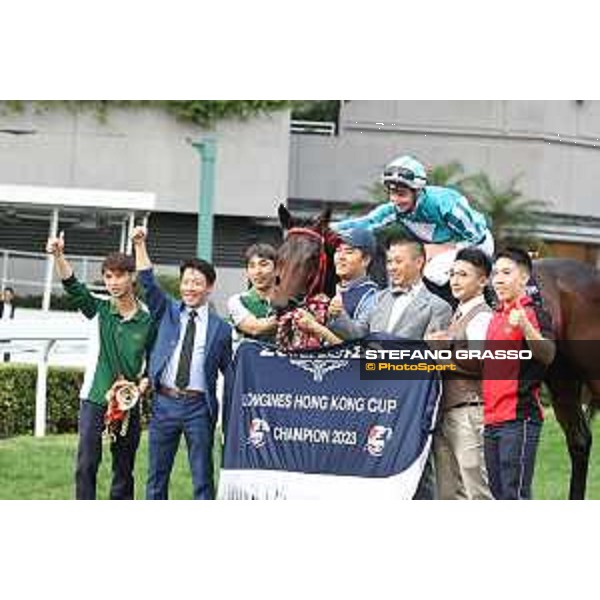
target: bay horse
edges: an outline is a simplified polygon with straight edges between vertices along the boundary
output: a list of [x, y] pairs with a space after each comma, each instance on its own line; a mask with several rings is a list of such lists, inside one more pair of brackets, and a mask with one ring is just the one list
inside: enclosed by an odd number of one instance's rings
[[[569, 499], [583, 499], [585, 495], [592, 440], [590, 423], [595, 410], [600, 406], [600, 273], [592, 265], [577, 260], [544, 258], [534, 261], [534, 276], [539, 286], [545, 307], [551, 313], [557, 349], [555, 360], [546, 372], [545, 383], [550, 393], [553, 409], [564, 434], [571, 462]], [[328, 228], [331, 210], [324, 211], [315, 221], [300, 221], [292, 217], [285, 207], [279, 206], [280, 226], [289, 233], [278, 252], [277, 283], [272, 303], [281, 310], [299, 305], [309, 296], [323, 292], [331, 298], [335, 292], [335, 278], [332, 257], [339, 238]]]
[[557, 349], [555, 360], [547, 371], [545, 381], [550, 392], [555, 415], [564, 433], [571, 463], [569, 499], [584, 499], [592, 441], [590, 422], [600, 403], [600, 273], [590, 264], [570, 259], [553, 259], [547, 258], [534, 261], [534, 275], [538, 283], [546, 309], [551, 313]]
[[285, 234], [285, 238], [277, 253], [276, 262], [276, 283], [271, 299], [271, 303], [278, 313], [279, 321], [276, 342], [280, 350], [316, 348], [320, 347], [320, 340], [310, 334], [302, 331], [298, 325], [298, 307], [307, 310], [323, 325], [326, 321], [329, 301], [335, 293], [335, 271], [333, 263], [333, 255], [340, 238], [328, 227], [332, 209], [326, 209], [315, 219], [304, 220], [293, 217], [284, 205], [280, 205], [278, 211], [280, 224]]

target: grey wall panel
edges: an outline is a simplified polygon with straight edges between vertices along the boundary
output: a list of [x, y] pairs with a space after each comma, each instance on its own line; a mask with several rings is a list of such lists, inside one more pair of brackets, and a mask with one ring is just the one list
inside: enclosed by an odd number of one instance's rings
[[494, 130], [499, 128], [502, 106], [500, 101], [467, 101], [397, 100], [395, 101], [352, 101], [344, 104], [341, 117], [343, 127], [354, 127], [366, 123], [383, 123], [387, 125], [398, 125], [441, 127], [471, 127], [485, 130], [489, 129]]
[[[11, 136], [4, 134], [0, 134], [0, 181], [5, 184], [42, 185], [61, 187], [72, 185], [72, 158], [75, 150], [72, 136], [62, 133], [43, 133], [32, 136], [27, 135], [17, 136]], [[5, 125], [0, 122], [0, 129]]]
[[196, 214], [200, 184], [200, 157], [188, 140], [199, 140], [211, 134], [217, 141], [217, 153], [214, 210], [216, 214], [246, 215], [274, 217], [275, 198], [285, 198], [287, 193], [289, 156], [289, 110], [284, 110], [242, 121], [230, 120], [217, 123], [213, 132], [179, 120], [156, 108], [110, 109], [106, 122], [102, 122], [92, 113], [73, 113], [61, 108], [38, 114], [30, 106], [24, 114], [0, 114], [0, 129], [33, 129], [36, 134], [16, 136], [0, 133], [0, 182], [34, 185], [149, 191], [156, 193], [158, 210]]
[[[344, 104], [342, 111], [342, 129], [340, 135], [332, 138], [292, 135], [290, 147], [290, 176], [289, 197], [297, 199], [343, 201], [366, 199], [365, 187], [376, 181], [384, 164], [399, 154], [412, 153], [429, 166], [458, 160], [469, 174], [483, 170], [499, 185], [519, 174], [518, 187], [528, 197], [547, 200], [551, 211], [576, 215], [600, 216], [600, 130], [600, 101], [565, 101], [354, 101]], [[383, 128], [376, 122], [386, 123]]]

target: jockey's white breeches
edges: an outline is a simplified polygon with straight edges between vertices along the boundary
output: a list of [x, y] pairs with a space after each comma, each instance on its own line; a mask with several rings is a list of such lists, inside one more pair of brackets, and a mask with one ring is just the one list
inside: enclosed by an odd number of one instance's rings
[[[448, 282], [450, 269], [460, 248], [455, 247], [447, 251], [442, 252], [429, 260], [425, 266], [423, 276], [437, 285], [442, 286]], [[494, 241], [492, 236], [489, 231], [481, 244], [471, 246], [481, 250], [491, 258], [494, 252]]]

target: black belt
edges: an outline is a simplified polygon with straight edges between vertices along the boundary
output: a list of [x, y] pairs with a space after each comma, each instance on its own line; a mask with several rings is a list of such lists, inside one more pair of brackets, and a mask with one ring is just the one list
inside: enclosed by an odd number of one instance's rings
[[157, 389], [160, 394], [170, 398], [176, 399], [193, 400], [200, 399], [204, 396], [204, 392], [197, 390], [188, 390], [190, 389], [183, 390], [175, 388], [170, 388], [162, 385]]
[[458, 408], [469, 407], [483, 406], [484, 403], [482, 401], [478, 402], [463, 402], [449, 407], [449, 410]]

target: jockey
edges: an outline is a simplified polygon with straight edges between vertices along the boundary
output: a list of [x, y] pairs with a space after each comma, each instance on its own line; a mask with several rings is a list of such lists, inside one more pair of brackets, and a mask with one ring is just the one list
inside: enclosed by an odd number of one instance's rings
[[426, 279], [440, 288], [448, 284], [450, 268], [459, 249], [469, 246], [477, 247], [491, 257], [494, 251], [494, 241], [484, 216], [473, 208], [465, 197], [451, 188], [427, 185], [427, 175], [424, 166], [411, 156], [400, 156], [385, 167], [382, 178], [389, 195], [389, 202], [379, 205], [365, 216], [334, 223], [331, 228], [339, 233], [356, 228], [364, 228], [376, 231], [398, 222], [418, 240], [425, 244], [428, 258], [423, 274]]

